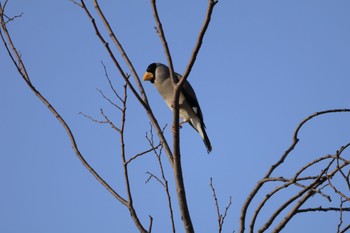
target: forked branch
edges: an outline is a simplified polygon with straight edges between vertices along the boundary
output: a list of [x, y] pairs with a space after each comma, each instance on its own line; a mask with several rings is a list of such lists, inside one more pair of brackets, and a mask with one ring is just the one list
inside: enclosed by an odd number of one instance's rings
[[195, 61], [197, 55], [201, 47], [204, 36], [209, 24], [214, 7], [217, 2], [216, 0], [209, 0], [207, 14], [202, 27], [199, 34], [197, 42], [195, 46], [191, 57], [184, 75], [179, 82], [175, 79], [173, 62], [160, 17], [159, 16], [157, 7], [156, 0], [151, 0], [151, 2], [153, 13], [157, 27], [157, 32], [160, 37], [167, 60], [170, 72], [170, 77], [173, 82], [174, 87], [173, 100], [173, 146], [173, 160], [174, 164], [173, 169], [176, 185], [177, 194], [181, 216], [185, 229], [187, 233], [193, 233], [194, 229], [191, 218], [187, 202], [186, 194], [181, 163], [180, 140], [179, 123], [179, 101], [180, 93], [182, 86], [186, 80], [190, 72]]
[[91, 22], [96, 34], [107, 51], [110, 57], [114, 63], [121, 75], [128, 85], [134, 95], [145, 110], [148, 116], [155, 128], [158, 136], [162, 143], [165, 151], [172, 166], [173, 164], [173, 156], [171, 151], [159, 125], [157, 120], [154, 115], [148, 101], [139, 77], [126, 53], [124, 49], [112, 29], [108, 21], [104, 15], [99, 5], [97, 0], [94, 0], [94, 5], [97, 12], [107, 31], [115, 45], [118, 49], [132, 73], [133, 77], [136, 82], [141, 95], [139, 94], [134, 86], [128, 78], [110, 47], [106, 39], [102, 35], [99, 28], [96, 23], [94, 18], [86, 5], [84, 0], [80, 0], [79, 6], [84, 10]]
[[210, 178], [210, 186], [212, 190], [213, 195], [216, 209], [217, 216], [218, 228], [218, 233], [221, 233], [224, 223], [226, 217], [229, 209], [231, 206], [232, 202], [232, 198], [230, 195], [229, 202], [226, 207], [224, 213], [222, 214], [220, 210], [219, 203], [217, 196], [212, 180], [212, 178]]
[[58, 112], [44, 96], [40, 91], [36, 89], [30, 78], [29, 74], [23, 61], [18, 51], [13, 42], [10, 34], [7, 28], [7, 25], [4, 16], [4, 7], [0, 4], [0, 22], [1, 20], [0, 36], [5, 47], [10, 57], [18, 72], [22, 78], [26, 83], [31, 91], [35, 94], [57, 119], [65, 130], [69, 138], [72, 147], [76, 155], [81, 162], [87, 169], [107, 190], [117, 199], [124, 205], [128, 205], [128, 202], [111, 187], [92, 167], [85, 159], [83, 155], [80, 151], [76, 142], [76, 140], [69, 126]]
[[[287, 200], [278, 208], [275, 211], [263, 226], [259, 230], [259, 232], [265, 232], [271, 225], [283, 211], [290, 207], [290, 211], [276, 227], [272, 232], [279, 232], [297, 213], [308, 212], [312, 210], [317, 211], [317, 208], [307, 208], [301, 209], [301, 206], [315, 195], [318, 194], [326, 198], [326, 200], [330, 202], [332, 201], [331, 194], [327, 193], [325, 188], [330, 187], [340, 196], [346, 200], [346, 196], [335, 187], [332, 187], [332, 183], [331, 180], [335, 178], [338, 173], [346, 182], [347, 176], [345, 170], [346, 166], [349, 170], [350, 161], [342, 157], [344, 150], [349, 147], [349, 143], [339, 149], [335, 155], [328, 155], [322, 156], [307, 164], [298, 170], [292, 178], [285, 178], [280, 175], [271, 176], [273, 172], [282, 165], [287, 157], [292, 152], [299, 141], [299, 132], [304, 125], [309, 121], [314, 118], [325, 114], [347, 112], [350, 112], [350, 109], [333, 109], [315, 113], [304, 119], [297, 127], [293, 137], [293, 141], [291, 145], [275, 164], [272, 165], [266, 174], [257, 184], [253, 189], [246, 200], [241, 210], [240, 225], [240, 231], [241, 233], [245, 232], [245, 220], [248, 213], [248, 208], [253, 199], [257, 198], [257, 194], [263, 192], [262, 187], [268, 183], [273, 182], [280, 182], [282, 183], [268, 192], [254, 211], [253, 209], [253, 216], [250, 225], [249, 232], [255, 232], [254, 228], [255, 226], [256, 220], [261, 210], [271, 198], [279, 193], [283, 190], [292, 186], [299, 188], [301, 190]], [[321, 171], [318, 175], [302, 175], [306, 174], [316, 166], [320, 167]], [[321, 205], [320, 209], [325, 210], [329, 210]], [[344, 208], [340, 211], [348, 211], [348, 209]]]

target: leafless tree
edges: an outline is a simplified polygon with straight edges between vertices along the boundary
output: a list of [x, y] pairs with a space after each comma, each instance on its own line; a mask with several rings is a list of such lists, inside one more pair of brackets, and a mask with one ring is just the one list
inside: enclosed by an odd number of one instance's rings
[[[174, 79], [174, 66], [155, 0], [150, 0], [156, 25], [156, 32], [159, 36], [166, 55], [175, 91], [173, 101], [173, 138], [171, 147], [164, 135], [165, 127], [161, 127], [153, 113], [139, 76], [127, 54], [104, 14], [97, 0], [92, 0], [97, 19], [93, 17], [92, 11], [83, 0], [72, 2], [83, 10], [96, 34], [124, 81], [123, 92], [119, 93], [113, 85], [113, 81], [109, 78], [107, 70], [104, 66], [106, 80], [115, 95], [113, 99], [108, 98], [103, 91], [99, 91], [103, 99], [121, 113], [120, 123], [115, 123], [101, 108], [100, 112], [102, 120], [96, 119], [84, 113], [81, 114], [96, 123], [109, 125], [120, 137], [120, 152], [124, 177], [126, 196], [112, 188], [94, 169], [86, 160], [80, 150], [70, 127], [54, 107], [41, 93], [32, 82], [23, 60], [12, 40], [7, 24], [20, 16], [6, 16], [5, 11], [8, 0], [6, 0], [0, 7], [1, 26], [0, 35], [9, 57], [29, 89], [38, 97], [64, 127], [76, 155], [82, 163], [97, 180], [122, 204], [128, 209], [136, 227], [141, 232], [152, 232], [153, 218], [149, 215], [149, 224], [141, 223], [133, 201], [134, 196], [130, 184], [129, 165], [138, 158], [150, 153], [154, 154], [157, 158], [160, 176], [148, 171], [149, 179], [146, 181], [155, 180], [163, 187], [166, 195], [171, 223], [171, 231], [175, 232], [179, 226], [175, 226], [173, 206], [173, 196], [169, 188], [168, 177], [172, 174], [166, 174], [163, 168], [163, 153], [171, 166], [176, 186], [176, 196], [183, 223], [183, 228], [188, 233], [195, 232], [187, 201], [181, 162], [179, 119], [179, 97], [182, 86], [187, 79], [195, 62], [210, 21], [217, 0], [208, 0], [207, 12], [185, 71], [179, 82]], [[299, 214], [307, 214], [319, 212], [339, 212], [339, 223], [337, 227], [337, 232], [345, 232], [350, 229], [350, 224], [344, 222], [343, 214], [349, 212], [350, 172], [349, 159], [345, 156], [350, 143], [344, 145], [333, 154], [321, 156], [298, 169], [292, 177], [286, 177], [277, 173], [299, 142], [298, 134], [303, 125], [314, 118], [326, 114], [346, 112], [350, 112], [350, 109], [335, 109], [315, 113], [308, 117], [297, 126], [291, 145], [275, 164], [270, 167], [266, 174], [256, 185], [247, 198], [241, 211], [240, 224], [240, 232], [264, 232], [268, 231], [279, 232], [285, 227], [292, 218]], [[149, 117], [150, 129], [146, 136], [149, 145], [148, 149], [131, 156], [126, 153], [125, 147], [126, 141], [124, 132], [127, 113], [127, 102], [130, 92], [137, 100]], [[211, 178], [210, 184], [216, 209], [218, 226], [218, 233], [222, 232], [224, 222], [227, 216], [232, 203], [231, 196], [222, 213], [216, 191]], [[272, 199], [286, 189], [292, 189], [290, 198], [282, 201], [268, 217], [261, 214], [264, 207], [270, 204]], [[326, 201], [332, 204], [334, 200], [338, 200], [337, 204], [305, 207], [305, 203], [316, 196], [320, 196]], [[112, 41], [122, 57], [123, 61], [119, 61], [108, 40]], [[260, 197], [263, 192], [263, 197], [257, 206], [251, 206], [252, 201]], [[256, 222], [258, 218], [264, 218], [264, 224], [258, 227]], [[129, 75], [122, 67], [121, 62], [127, 64]], [[109, 39], [103, 36], [102, 30], [108, 31]], [[319, 172], [312, 174], [309, 170], [316, 167]], [[96, 21], [102, 22], [104, 28], [97, 25]], [[271, 187], [266, 193], [265, 186]], [[246, 227], [248, 219], [250, 219], [249, 227]], [[155, 139], [154, 130], [157, 136]]]

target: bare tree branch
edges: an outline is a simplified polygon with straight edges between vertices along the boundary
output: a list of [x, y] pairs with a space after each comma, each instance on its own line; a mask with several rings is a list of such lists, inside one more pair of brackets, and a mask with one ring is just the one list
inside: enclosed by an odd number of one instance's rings
[[310, 208], [300, 209], [296, 211], [296, 213], [300, 213], [313, 212], [330, 212], [334, 211], [332, 212], [346, 211], [350, 211], [350, 208], [346, 208], [332, 207], [323, 207], [319, 206], [321, 207]]
[[156, 25], [157, 23], [156, 31], [160, 38], [163, 46], [164, 52], [166, 56], [168, 63], [168, 68], [169, 66], [171, 80], [173, 81], [173, 84], [177, 83], [177, 81], [175, 78], [174, 74], [174, 70], [173, 63], [170, 51], [161, 21], [159, 16], [157, 7], [156, 0], [151, 0], [151, 4], [153, 12], [153, 15], [155, 19]]
[[148, 233], [151, 233], [152, 232], [153, 220], [152, 216], [149, 215], [150, 221], [149, 228], [148, 229]]
[[221, 233], [222, 231], [223, 225], [229, 209], [231, 207], [232, 201], [232, 197], [230, 196], [228, 205], [227, 205], [225, 209], [224, 213], [223, 215], [220, 211], [219, 204], [215, 189], [212, 182], [212, 178], [210, 178], [210, 186], [212, 190], [213, 195], [216, 208], [217, 215], [218, 229], [218, 233]]
[[[323, 156], [305, 165], [297, 171], [292, 179], [286, 179], [282, 177], [271, 177], [271, 175], [278, 167], [282, 165], [287, 157], [293, 151], [299, 140], [298, 133], [305, 124], [312, 119], [318, 116], [331, 113], [350, 112], [350, 109], [333, 109], [315, 113], [302, 120], [295, 130], [293, 137], [293, 141], [291, 145], [275, 164], [272, 165], [266, 174], [257, 184], [253, 189], [247, 198], [241, 210], [240, 223], [240, 232], [243, 233], [245, 230], [245, 220], [248, 208], [251, 202], [256, 196], [258, 192], [262, 189], [263, 185], [269, 182], [279, 181], [284, 183], [270, 191], [260, 203], [254, 212], [250, 225], [250, 232], [254, 232], [254, 227], [256, 219], [260, 211], [266, 203], [272, 196], [277, 194], [281, 190], [293, 185], [300, 187], [302, 190], [292, 198], [287, 201], [278, 209], [276, 211], [267, 222], [263, 228], [259, 228], [261, 232], [265, 231], [271, 224], [279, 214], [284, 209], [293, 202], [299, 199], [299, 204], [301, 205], [314, 194], [317, 193], [331, 201], [331, 197], [323, 191], [321, 190], [330, 185], [328, 184], [321, 186], [327, 179], [331, 179], [336, 172], [342, 171], [341, 169], [347, 165], [344, 160], [342, 165], [338, 165], [332, 173], [320, 177], [320, 175], [314, 176], [301, 176], [306, 170], [319, 164], [324, 161], [330, 160], [327, 167], [322, 170], [326, 172], [336, 159], [336, 156], [330, 155]], [[293, 217], [300, 207], [301, 206], [296, 205], [291, 213], [284, 218], [286, 221], [280, 222], [282, 223], [278, 226], [283, 228], [292, 216]], [[314, 181], [315, 181], [307, 185], [300, 183], [302, 181]], [[275, 230], [282, 229], [280, 228], [276, 228]], [[338, 159], [340, 162], [341, 158]], [[345, 148], [349, 145], [346, 145]]]
[[142, 224], [139, 219], [136, 211], [133, 204], [133, 197], [131, 189], [130, 181], [129, 176], [128, 164], [126, 159], [125, 142], [124, 134], [126, 118], [126, 112], [127, 106], [126, 108], [127, 100], [127, 84], [125, 84], [124, 87], [124, 94], [122, 112], [121, 126], [119, 131], [120, 137], [121, 151], [122, 163], [123, 161], [124, 175], [125, 181], [127, 194], [128, 198], [128, 208], [132, 218], [136, 226], [139, 230], [140, 232], [144, 233], [148, 232], [147, 231]]
[[[115, 89], [113, 84], [112, 83], [111, 79], [110, 79], [107, 71], [107, 67], [105, 66], [103, 62], [100, 63], [102, 63], [105, 75], [105, 76], [107, 79], [110, 87], [114, 94], [119, 100], [121, 102], [123, 102], [123, 98], [119, 95]], [[127, 75], [125, 76], [128, 78], [131, 76]]]
[[98, 1], [94, 0], [94, 6], [106, 28], [113, 41], [119, 50], [122, 56], [126, 62], [134, 77], [139, 89], [141, 93], [141, 97], [138, 93], [135, 88], [129, 80], [120, 65], [106, 40], [103, 38], [97, 25], [89, 10], [85, 4], [84, 0], [80, 0], [81, 4], [80, 4], [82, 8], [86, 13], [91, 22], [96, 34], [100, 40], [103, 44], [112, 60], [119, 71], [121, 75], [128, 85], [132, 92], [143, 107], [152, 123], [153, 124], [162, 143], [171, 165], [173, 165], [172, 157], [172, 153], [168, 145], [167, 141], [161, 131], [161, 128], [150, 107], [145, 93], [143, 87], [137, 74], [131, 62], [127, 56], [123, 48], [116, 37], [108, 22], [99, 6]]
[[206, 16], [201, 29], [199, 33], [198, 38], [196, 43], [189, 61], [184, 73], [183, 74], [182, 78], [178, 84], [179, 88], [181, 89], [182, 84], [186, 81], [191, 71], [198, 54], [202, 44], [203, 40], [204, 37], [209, 25], [213, 11], [213, 10], [215, 6], [218, 2], [218, 0], [209, 0], [208, 3], [207, 11]]
[[[119, 195], [115, 190], [111, 188], [107, 182], [102, 179], [99, 175], [89, 164], [84, 158], [79, 150], [76, 142], [72, 132], [68, 125], [52, 105], [46, 99], [34, 86], [30, 80], [29, 76], [25, 68], [25, 66], [20, 56], [11, 39], [11, 37], [7, 29], [6, 24], [4, 18], [3, 9], [0, 4], [0, 8], [1, 26], [0, 35], [11, 58], [18, 71], [21, 75], [23, 79], [34, 93], [47, 107], [58, 120], [62, 125], [65, 129], [70, 139], [73, 149], [80, 160], [87, 169], [94, 175], [97, 180], [123, 204], [127, 206], [134, 221], [136, 226], [139, 228], [140, 232], [147, 232], [142, 225], [137, 216], [136, 211], [133, 206], [133, 201], [130, 184], [129, 180], [128, 169], [125, 157], [124, 129], [125, 125], [126, 103], [127, 97], [127, 87], [128, 86], [124, 85], [124, 90], [123, 109], [119, 108], [122, 112], [122, 125], [120, 129], [115, 126], [101, 110], [101, 114], [105, 117], [106, 121], [99, 123], [108, 123], [112, 125], [120, 133], [122, 154], [122, 158], [124, 166], [124, 175], [126, 184], [128, 200], [126, 200]], [[97, 122], [97, 121], [90, 117], [85, 115], [87, 117]], [[111, 104], [112, 102], [103, 95]], [[128, 81], [128, 77], [124, 75], [126, 80]], [[11, 47], [7, 46], [8, 41]], [[7, 39], [5, 39], [4, 34], [6, 35]], [[17, 61], [13, 58], [17, 57]], [[12, 51], [11, 53], [10, 47]]]
[[131, 162], [135, 159], [141, 156], [149, 153], [157, 149], [162, 145], [160, 144], [156, 146], [156, 147], [148, 149], [148, 150], [142, 152], [137, 154], [126, 161], [127, 164]]
[[181, 218], [183, 222], [186, 232], [190, 233], [194, 232], [194, 228], [192, 222], [187, 202], [184, 182], [181, 164], [180, 139], [179, 124], [179, 98], [182, 86], [190, 72], [202, 43], [203, 38], [210, 21], [212, 11], [217, 1], [213, 0], [209, 0], [207, 15], [200, 33], [187, 69], [185, 72], [185, 76], [182, 77], [178, 83], [174, 75], [174, 69], [172, 59], [169, 48], [164, 31], [157, 9], [156, 0], [151, 0], [151, 4], [153, 12], [154, 17], [157, 25], [157, 32], [160, 37], [167, 58], [170, 74], [170, 78], [172, 79], [174, 87], [174, 93], [172, 108], [173, 106], [173, 127], [172, 125], [173, 133], [173, 159], [174, 165], [173, 169], [176, 183], [176, 187], [179, 205], [181, 213]]
[[[79, 149], [74, 136], [69, 126], [57, 111], [50, 103], [35, 87], [32, 83], [23, 61], [12, 41], [11, 37], [6, 25], [4, 18], [4, 8], [0, 5], [0, 15], [1, 25], [0, 36], [11, 59], [13, 63], [17, 69], [19, 73], [30, 89], [43, 103], [51, 112], [61, 124], [65, 130], [70, 140], [73, 149], [76, 155], [81, 162], [94, 177], [119, 201], [124, 205], [128, 206], [128, 202], [121, 196], [100, 176], [90, 165], [85, 159]], [[6, 45], [8, 41], [9, 45]]]
[[[146, 137], [150, 145], [150, 146], [155, 149], [153, 151], [157, 158], [160, 171], [161, 171], [161, 179], [158, 177], [149, 172], [150, 176], [148, 180], [147, 180], [148, 182], [151, 178], [155, 178], [163, 187], [166, 193], [168, 204], [170, 216], [170, 219], [172, 227], [172, 232], [175, 233], [176, 231], [174, 217], [173, 211], [171, 198], [168, 181], [165, 175], [165, 174], [161, 157], [162, 149], [161, 147], [159, 151], [158, 151], [156, 147], [154, 145], [154, 138], [153, 134], [152, 125], [150, 125], [150, 136], [146, 135]], [[164, 130], [166, 126], [162, 129]]]
[[339, 233], [343, 233], [347, 232], [350, 228], [350, 224], [348, 225], [344, 228], [344, 229], [339, 231]]
[[[100, 183], [120, 202], [127, 207], [135, 224], [141, 233], [152, 232], [153, 218], [149, 214], [149, 225], [147, 230], [141, 222], [133, 203], [133, 195], [130, 181], [129, 166], [135, 159], [152, 152], [156, 155], [161, 175], [155, 175], [155, 173], [147, 172], [149, 176], [147, 182], [153, 178], [161, 184], [165, 191], [167, 197], [173, 233], [176, 233], [172, 202], [168, 183], [163, 166], [161, 156], [163, 148], [172, 167], [176, 184], [176, 190], [183, 224], [187, 233], [194, 231], [186, 198], [185, 188], [181, 164], [179, 121], [179, 97], [182, 86], [187, 79], [195, 62], [210, 21], [213, 10], [218, 0], [209, 0], [206, 15], [191, 56], [182, 77], [179, 81], [175, 79], [173, 62], [162, 24], [157, 9], [156, 0], [151, 0], [154, 17], [157, 25], [156, 29], [162, 43], [168, 62], [171, 77], [175, 89], [173, 104], [174, 111], [173, 120], [173, 150], [170, 149], [164, 135], [164, 130], [159, 125], [149, 104], [140, 79], [125, 51], [104, 15], [97, 0], [92, 1], [99, 17], [114, 44], [119, 51], [132, 74], [134, 81], [130, 80], [130, 76], [124, 71], [108, 43], [101, 32], [84, 1], [70, 0], [75, 4], [83, 9], [90, 20], [97, 36], [103, 44], [109, 55], [125, 82], [123, 95], [119, 95], [114, 87], [103, 63], [105, 75], [114, 94], [121, 103], [116, 104], [100, 90], [98, 90], [102, 97], [110, 104], [121, 112], [121, 122], [119, 127], [100, 109], [103, 120], [98, 120], [86, 114], [80, 113], [92, 121], [99, 124], [109, 124], [120, 136], [120, 152], [124, 174], [127, 198], [123, 197], [104, 180], [99, 175], [84, 158], [79, 149], [73, 134], [69, 126], [62, 117], [44, 96], [36, 89], [29, 76], [20, 53], [15, 46], [7, 28], [8, 23], [22, 16], [22, 13], [11, 18], [3, 13], [9, 0], [5, 0], [3, 6], [0, 2], [0, 19], [1, 23], [0, 36], [7, 52], [17, 70], [32, 92], [38, 97], [57, 119], [66, 131], [75, 154], [81, 162]], [[337, 232], [345, 232], [350, 229], [350, 224], [345, 226], [343, 213], [350, 212], [350, 207], [346, 207], [350, 200], [348, 193], [350, 189], [350, 161], [342, 153], [350, 146], [350, 142], [343, 146], [333, 155], [324, 155], [310, 162], [302, 167], [290, 178], [283, 176], [272, 176], [295, 148], [299, 141], [299, 132], [304, 125], [313, 118], [330, 113], [350, 112], [350, 109], [333, 109], [315, 113], [302, 120], [295, 130], [292, 143], [276, 162], [270, 167], [265, 175], [256, 185], [247, 198], [242, 208], [240, 219], [240, 232], [244, 232], [248, 210], [253, 200], [261, 191], [263, 186], [273, 182], [279, 184], [266, 193], [253, 212], [249, 230], [255, 233], [255, 225], [263, 207], [275, 196], [283, 190], [293, 187], [297, 190], [272, 212], [263, 225], [259, 228], [259, 232], [267, 231], [281, 216], [283, 212], [287, 212], [271, 232], [280, 232], [295, 215], [303, 213], [322, 212], [339, 212], [339, 223], [337, 227]], [[151, 125], [150, 136], [146, 133], [146, 138], [150, 144], [150, 148], [131, 157], [126, 155], [126, 142], [124, 137], [126, 122], [127, 89], [128, 87], [145, 110], [157, 132], [160, 142], [155, 144]], [[217, 196], [211, 178], [210, 185], [212, 190], [217, 214], [218, 232], [221, 233], [224, 222], [232, 202], [231, 196], [223, 214], [221, 213]], [[301, 208], [315, 195], [322, 196], [324, 201], [331, 202], [332, 206], [307, 207]], [[309, 173], [315, 166], [321, 167], [320, 171]], [[339, 205], [334, 205], [335, 196], [340, 198]], [[341, 180], [341, 185], [336, 178]]]

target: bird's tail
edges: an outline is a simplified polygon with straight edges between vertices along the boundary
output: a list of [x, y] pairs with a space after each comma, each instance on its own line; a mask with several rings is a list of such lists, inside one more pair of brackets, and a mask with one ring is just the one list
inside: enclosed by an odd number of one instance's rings
[[210, 141], [207, 135], [204, 124], [201, 124], [201, 125], [198, 130], [199, 133], [202, 138], [205, 145], [207, 149], [207, 151], [209, 154], [212, 150], [212, 146]]

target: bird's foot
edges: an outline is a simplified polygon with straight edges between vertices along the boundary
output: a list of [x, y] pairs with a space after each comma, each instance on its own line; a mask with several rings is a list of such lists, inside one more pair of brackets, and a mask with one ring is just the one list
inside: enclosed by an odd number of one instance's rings
[[187, 120], [183, 120], [183, 121], [179, 123], [180, 129], [181, 127], [181, 125], [186, 123], [190, 120], [188, 118]]
[[[175, 128], [176, 127], [172, 126], [172, 132], [175, 133]], [[179, 129], [183, 128], [181, 127], [183, 126], [179, 125]]]
[[[186, 123], [190, 120], [185, 120], [179, 123], [179, 129], [183, 128], [182, 127], [182, 124]], [[173, 125], [172, 127], [172, 131], [174, 134], [175, 130], [175, 128]]]
[[[179, 109], [183, 108], [183, 104], [179, 103], [178, 106]], [[171, 108], [175, 109], [173, 108], [175, 108], [174, 104], [171, 104]]]

